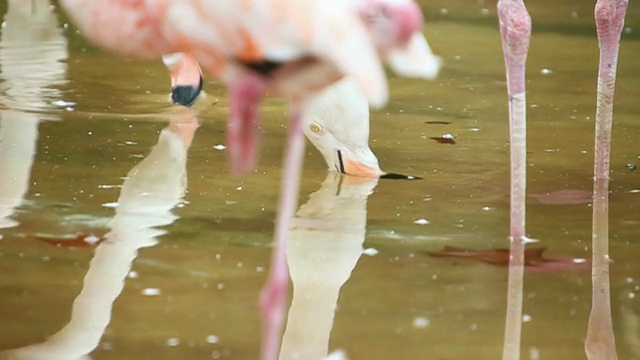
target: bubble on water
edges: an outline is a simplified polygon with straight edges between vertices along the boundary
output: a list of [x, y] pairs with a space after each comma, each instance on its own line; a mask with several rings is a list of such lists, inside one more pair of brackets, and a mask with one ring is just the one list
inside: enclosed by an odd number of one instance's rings
[[178, 338], [169, 338], [168, 340], [167, 338], [166, 345], [169, 346], [174, 347], [178, 345], [179, 345], [180, 341]]
[[361, 252], [365, 255], [372, 256], [374, 256], [378, 254], [378, 250], [374, 248], [366, 248], [368, 249], [365, 249]]
[[414, 224], [422, 225], [425, 225], [430, 223], [429, 221], [423, 218], [420, 219], [416, 220], [415, 219]]
[[441, 8], [440, 10], [440, 14], [443, 15], [449, 14], [448, 13], [448, 9], [444, 8]]
[[533, 319], [532, 318], [531, 316], [527, 314], [523, 314], [522, 317], [522, 321], [525, 322], [529, 322]]
[[537, 360], [540, 358], [540, 354], [538, 349], [534, 346], [533, 346], [529, 348], [529, 354], [530, 360]]
[[428, 318], [424, 317], [415, 317], [413, 321], [413, 326], [420, 329], [425, 328], [428, 326], [429, 326], [430, 322]]
[[103, 207], [112, 208], [116, 208], [120, 205], [119, 204], [118, 202], [110, 202], [108, 203], [103, 203], [102, 205]]
[[138, 277], [138, 273], [135, 271], [130, 271], [127, 276], [129, 277], [127, 278], [136, 278]]
[[101, 238], [96, 236], [92, 234], [87, 236], [82, 240], [85, 242], [89, 244], [94, 244], [99, 242]]
[[219, 337], [215, 335], [208, 335], [205, 342], [213, 344], [214, 343], [218, 343], [219, 341]]
[[63, 108], [68, 107], [72, 107], [76, 105], [76, 103], [71, 101], [66, 101], [62, 99], [58, 99], [60, 100], [56, 100], [52, 101], [52, 105]]
[[218, 144], [213, 146], [213, 148], [216, 150], [222, 151], [222, 150], [226, 149], [226, 146], [222, 144]]
[[146, 288], [141, 291], [141, 293], [142, 295], [147, 296], [156, 296], [160, 294], [161, 293], [160, 289], [156, 288]]

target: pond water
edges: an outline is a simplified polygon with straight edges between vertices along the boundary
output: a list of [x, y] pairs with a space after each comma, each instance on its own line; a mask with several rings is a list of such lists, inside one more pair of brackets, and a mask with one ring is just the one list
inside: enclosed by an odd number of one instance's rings
[[[169, 78], [161, 62], [127, 60], [91, 47], [47, 0], [13, 1], [0, 5], [4, 19], [0, 49], [0, 293], [0, 359], [73, 359], [86, 355], [96, 359], [258, 359], [260, 326], [257, 299], [269, 266], [286, 125], [284, 102], [277, 98], [266, 99], [263, 109], [263, 143], [257, 170], [242, 180], [231, 176], [222, 147], [228, 107], [223, 86], [212, 79], [204, 84], [207, 93], [190, 112], [168, 104]], [[450, 245], [478, 250], [509, 247], [509, 159], [507, 108], [503, 61], [494, 2], [451, 0], [421, 1], [427, 22], [425, 32], [435, 53], [444, 58], [444, 69], [434, 82], [391, 78], [391, 101], [385, 109], [372, 113], [370, 144], [384, 169], [424, 177], [419, 181], [366, 180], [343, 177], [329, 171], [316, 149], [308, 145], [301, 186], [300, 207], [287, 251], [294, 288], [280, 358], [319, 359], [335, 349], [344, 349], [351, 359], [496, 359], [503, 351], [508, 268], [477, 261], [454, 260], [427, 256]], [[528, 62], [528, 233], [550, 257], [590, 258], [592, 208], [580, 191], [592, 191], [593, 141], [598, 51], [593, 18], [593, 1], [529, 2], [534, 27]], [[640, 72], [640, 6], [632, 0], [622, 41], [615, 106], [611, 167], [610, 234], [612, 320], [620, 359], [640, 358], [640, 261], [640, 171], [633, 168], [640, 165]], [[590, 269], [577, 267], [569, 270], [525, 271], [521, 359], [582, 359], [591, 299]], [[441, 144], [429, 138], [453, 134], [456, 144]], [[90, 246], [82, 239], [87, 240], [111, 240]]]

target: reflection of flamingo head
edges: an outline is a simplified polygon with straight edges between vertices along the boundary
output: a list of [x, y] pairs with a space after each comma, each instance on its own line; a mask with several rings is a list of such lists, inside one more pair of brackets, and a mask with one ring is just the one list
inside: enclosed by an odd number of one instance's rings
[[369, 134], [369, 107], [366, 99], [354, 82], [349, 79], [343, 79], [310, 98], [304, 103], [303, 120], [303, 130], [311, 142], [322, 154], [331, 170], [351, 175], [370, 177], [376, 177], [384, 174], [380, 169], [377, 158], [368, 146]]

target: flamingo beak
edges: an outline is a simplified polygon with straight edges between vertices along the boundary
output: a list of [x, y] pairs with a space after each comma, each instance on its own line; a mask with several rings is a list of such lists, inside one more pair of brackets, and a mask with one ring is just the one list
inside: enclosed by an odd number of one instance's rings
[[341, 173], [347, 175], [372, 178], [377, 177], [385, 179], [418, 180], [422, 178], [416, 176], [385, 172], [380, 169], [377, 159], [371, 150], [367, 148], [365, 152], [361, 153], [351, 154], [347, 151], [337, 150], [337, 159], [336, 170]]
[[172, 88], [171, 95], [171, 102], [174, 104], [189, 107], [195, 103], [202, 90], [203, 84], [203, 79], [200, 67], [196, 59], [192, 55], [181, 53], [167, 55], [163, 56], [163, 61], [169, 70], [171, 78], [171, 84]]
[[183, 106], [188, 107], [192, 106], [197, 100], [199, 95], [202, 90], [203, 85], [203, 81], [202, 76], [199, 76], [199, 80], [196, 84], [182, 85], [174, 84], [173, 78], [172, 81], [171, 102], [174, 104]]

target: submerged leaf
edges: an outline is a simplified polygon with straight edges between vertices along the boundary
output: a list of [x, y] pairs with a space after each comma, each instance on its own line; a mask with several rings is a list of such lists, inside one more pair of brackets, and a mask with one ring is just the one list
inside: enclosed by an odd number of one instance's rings
[[63, 247], [89, 247], [97, 244], [103, 240], [104, 238], [84, 233], [80, 233], [75, 237], [59, 237], [40, 235], [36, 235], [35, 239], [42, 241], [54, 246]]
[[[525, 249], [524, 260], [524, 267], [531, 270], [550, 271], [582, 270], [590, 268], [590, 261], [585, 259], [561, 257], [553, 258], [545, 258], [543, 255], [547, 248], [542, 248], [538, 247]], [[452, 246], [445, 246], [443, 250], [435, 252], [425, 252], [428, 256], [455, 259], [467, 259], [474, 260], [498, 266], [509, 266], [510, 253], [509, 249], [490, 249], [476, 250]]]

